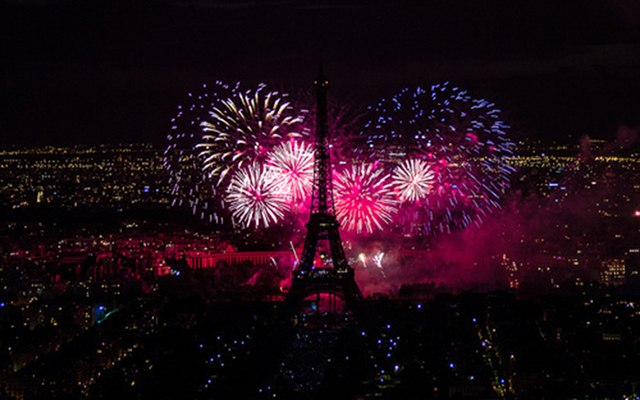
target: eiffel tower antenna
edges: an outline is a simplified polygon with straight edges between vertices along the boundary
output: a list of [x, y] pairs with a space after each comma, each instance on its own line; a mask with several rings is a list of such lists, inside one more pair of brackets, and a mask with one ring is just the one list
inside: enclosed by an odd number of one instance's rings
[[286, 301], [300, 308], [303, 300], [313, 294], [325, 293], [342, 298], [353, 312], [358, 302], [363, 298], [354, 278], [354, 270], [348, 264], [339, 233], [335, 210], [329, 148], [329, 135], [327, 123], [327, 92], [329, 83], [323, 72], [321, 63], [319, 76], [313, 81], [316, 92], [316, 107], [314, 179], [309, 221], [306, 225], [307, 233], [300, 263], [297, 269], [293, 271], [292, 283]]

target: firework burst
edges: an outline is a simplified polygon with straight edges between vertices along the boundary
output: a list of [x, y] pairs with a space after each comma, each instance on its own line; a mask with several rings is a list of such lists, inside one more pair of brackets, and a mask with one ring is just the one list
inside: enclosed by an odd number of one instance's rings
[[416, 159], [409, 159], [402, 162], [393, 172], [393, 184], [398, 193], [399, 198], [403, 202], [409, 202], [418, 201], [426, 197], [431, 191], [434, 181], [434, 173], [425, 161]]
[[335, 175], [335, 201], [336, 215], [342, 226], [349, 230], [358, 233], [365, 231], [372, 233], [376, 229], [382, 230], [393, 219], [393, 215], [397, 209], [397, 201], [392, 189], [391, 178], [374, 164], [356, 164]]
[[[509, 127], [500, 119], [500, 111], [487, 101], [475, 99], [455, 87], [444, 84], [425, 89], [408, 89], [370, 109], [375, 117], [362, 125], [363, 113], [350, 108], [339, 108], [333, 120], [331, 152], [335, 170], [335, 204], [337, 217], [345, 229], [359, 233], [382, 229], [393, 220], [407, 233], [432, 235], [481, 222], [484, 216], [499, 206], [500, 198], [509, 185], [510, 168], [503, 160], [511, 154], [511, 145], [504, 136]], [[202, 218], [221, 223], [229, 217], [242, 226], [260, 228], [278, 223], [297, 204], [302, 204], [309, 198], [313, 179], [313, 152], [309, 127], [314, 118], [305, 111], [297, 112], [288, 100], [288, 95], [268, 91], [263, 84], [254, 90], [240, 91], [239, 84], [228, 86], [216, 81], [211, 87], [204, 86], [201, 94], [189, 94], [190, 105], [178, 107], [164, 160], [169, 171], [174, 205], [186, 205]]]
[[239, 84], [230, 86], [218, 81], [211, 85], [203, 84], [199, 91], [189, 92], [185, 103], [178, 105], [176, 114], [171, 120], [171, 132], [167, 135], [168, 145], [164, 153], [164, 165], [169, 174], [169, 184], [171, 188], [172, 206], [181, 207], [188, 207], [197, 216], [211, 222], [224, 223], [224, 219], [216, 212], [220, 207], [218, 202], [219, 198], [217, 189], [204, 178], [202, 161], [197, 155], [196, 145], [202, 140], [202, 132], [201, 123], [208, 118], [210, 110], [225, 99], [236, 95]]
[[314, 152], [312, 147], [305, 142], [293, 140], [290, 140], [285, 143], [279, 145], [270, 153], [266, 162], [272, 169], [278, 181], [278, 185], [286, 196], [296, 203], [302, 202], [310, 195], [313, 181], [314, 165]]
[[285, 101], [286, 95], [281, 95], [277, 92], [267, 92], [262, 84], [257, 90], [240, 93], [236, 92], [234, 96], [228, 98], [215, 105], [210, 112], [209, 119], [201, 123], [204, 133], [201, 143], [195, 145], [199, 150], [199, 156], [203, 161], [203, 169], [210, 178], [217, 177], [217, 185], [221, 184], [227, 175], [235, 168], [241, 168], [246, 163], [265, 160], [270, 151], [285, 139], [305, 136], [306, 132], [303, 128], [304, 119], [302, 115], [295, 115], [289, 102]]
[[423, 160], [431, 168], [432, 176], [424, 179], [434, 180], [431, 185], [425, 183], [430, 190], [421, 197], [410, 192], [399, 194], [407, 200], [414, 199], [412, 204], [403, 203], [400, 220], [411, 232], [423, 234], [450, 231], [454, 228], [464, 228], [473, 222], [480, 223], [486, 214], [499, 207], [499, 200], [509, 185], [509, 176], [513, 169], [505, 163], [505, 157], [510, 156], [512, 144], [504, 136], [509, 127], [500, 119], [500, 111], [491, 103], [485, 100], [472, 98], [467, 93], [446, 83], [432, 86], [430, 91], [420, 88], [404, 90], [389, 100], [382, 100], [374, 109], [376, 117], [367, 123], [363, 133], [366, 138], [369, 155], [377, 160], [384, 160], [391, 165], [401, 165], [393, 176], [397, 188], [407, 187], [408, 166], [402, 167], [406, 158]]
[[[307, 131], [303, 124], [305, 111], [295, 114], [285, 94], [267, 91], [263, 84], [256, 89], [240, 92], [240, 83], [230, 86], [218, 81], [212, 85], [203, 85], [200, 91], [188, 94], [189, 102], [178, 106], [178, 112], [172, 120], [171, 132], [167, 137], [169, 143], [165, 152], [164, 163], [169, 172], [174, 206], [187, 206], [198, 216], [208, 221], [224, 224], [229, 215], [225, 200], [229, 183], [236, 171], [254, 162], [264, 163], [266, 158], [289, 138], [305, 136]], [[293, 150], [306, 147], [300, 145]]]
[[252, 227], [256, 228], [267, 227], [281, 220], [284, 216], [289, 207], [289, 203], [279, 188], [278, 181], [272, 169], [266, 166], [254, 163], [237, 170], [230, 182], [225, 199], [234, 220], [244, 227]]

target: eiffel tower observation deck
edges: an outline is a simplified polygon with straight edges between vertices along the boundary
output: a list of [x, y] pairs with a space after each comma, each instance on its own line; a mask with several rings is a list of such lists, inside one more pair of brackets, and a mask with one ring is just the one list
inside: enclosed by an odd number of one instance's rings
[[305, 298], [314, 295], [319, 299], [321, 294], [328, 295], [331, 299], [340, 298], [352, 312], [363, 297], [355, 281], [353, 268], [349, 266], [339, 234], [339, 226], [335, 212], [329, 148], [329, 135], [327, 123], [327, 99], [328, 81], [322, 71], [314, 82], [316, 94], [315, 154], [313, 187], [310, 217], [307, 225], [307, 234], [299, 267], [293, 271], [292, 282], [286, 301], [300, 309]]

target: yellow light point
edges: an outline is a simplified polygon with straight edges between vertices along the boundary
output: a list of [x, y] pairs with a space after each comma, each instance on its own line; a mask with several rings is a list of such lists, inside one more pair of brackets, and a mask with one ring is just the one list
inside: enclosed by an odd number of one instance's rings
[[365, 267], [366, 267], [365, 256], [364, 252], [363, 254], [362, 252], [360, 255], [359, 253], [359, 258], [362, 262]]

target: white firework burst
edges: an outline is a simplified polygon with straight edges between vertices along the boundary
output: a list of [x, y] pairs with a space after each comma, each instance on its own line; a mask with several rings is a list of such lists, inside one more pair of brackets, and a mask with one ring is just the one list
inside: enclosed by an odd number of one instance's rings
[[239, 93], [215, 105], [210, 112], [210, 119], [201, 124], [204, 132], [203, 141], [196, 146], [200, 151], [199, 155], [203, 160], [203, 170], [211, 177], [217, 176], [219, 185], [233, 168], [240, 168], [246, 163], [257, 161], [264, 161], [270, 151], [285, 138], [299, 137], [305, 134], [302, 129], [303, 115], [295, 115], [289, 102], [285, 101], [286, 95], [281, 95], [277, 92], [267, 92], [262, 84], [257, 90]]
[[272, 169], [278, 180], [278, 185], [286, 196], [290, 197], [293, 202], [299, 202], [304, 200], [310, 195], [313, 183], [314, 163], [314, 152], [312, 146], [302, 141], [291, 140], [278, 146], [268, 156], [267, 163]]
[[270, 168], [254, 163], [238, 170], [233, 176], [227, 189], [226, 200], [233, 218], [245, 228], [253, 226], [254, 228], [267, 227], [281, 220], [290, 205], [279, 189], [276, 176]]
[[425, 161], [416, 159], [409, 159], [403, 161], [393, 172], [394, 187], [398, 191], [398, 195], [402, 202], [410, 201], [408, 202], [418, 201], [426, 197], [431, 191], [435, 180], [433, 171]]

